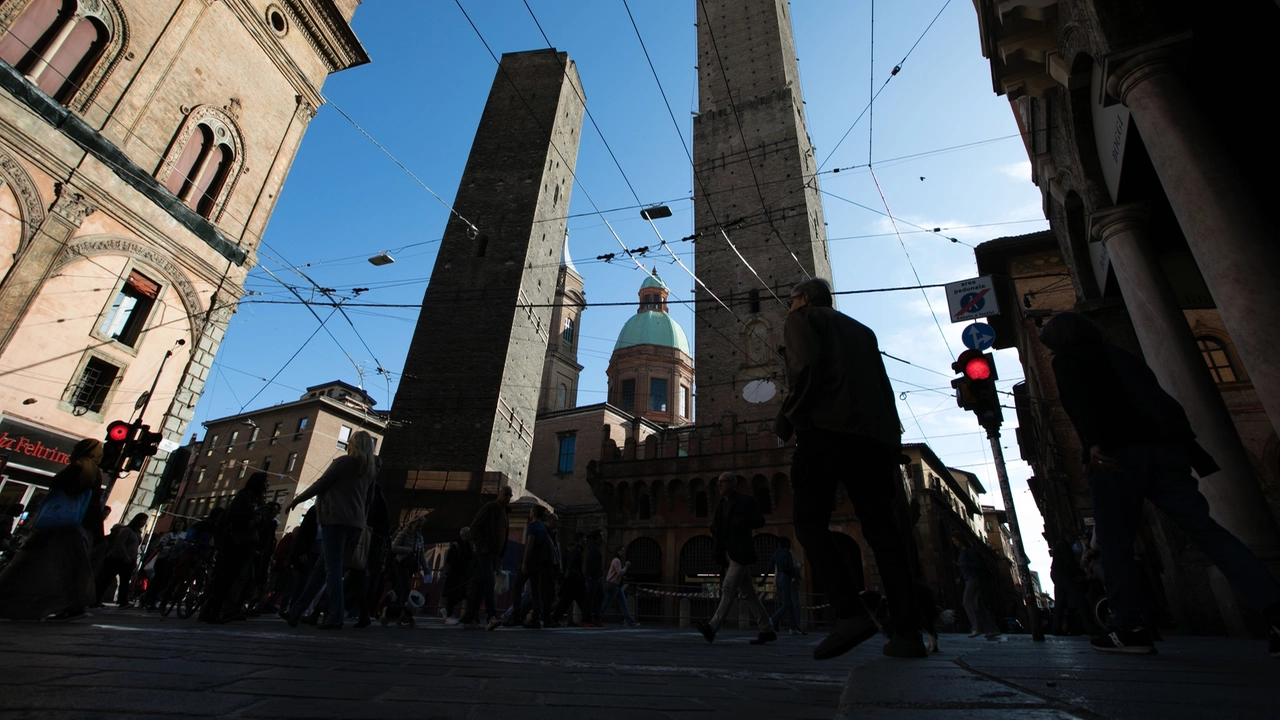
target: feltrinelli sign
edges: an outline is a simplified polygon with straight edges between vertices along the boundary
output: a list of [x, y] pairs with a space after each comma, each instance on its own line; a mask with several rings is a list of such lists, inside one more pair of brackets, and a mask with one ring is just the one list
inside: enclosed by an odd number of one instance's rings
[[4, 417], [0, 422], [0, 453], [9, 455], [9, 466], [30, 470], [43, 474], [51, 475], [61, 470], [69, 463], [71, 450], [77, 442], [76, 438], [66, 436], [48, 429], [10, 417]]

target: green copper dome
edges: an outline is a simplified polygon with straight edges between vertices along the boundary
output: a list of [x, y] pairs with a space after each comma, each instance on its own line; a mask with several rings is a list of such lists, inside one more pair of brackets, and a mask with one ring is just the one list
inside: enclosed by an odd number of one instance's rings
[[667, 313], [658, 311], [644, 311], [632, 316], [624, 325], [615, 345], [615, 350], [646, 344], [676, 348], [691, 356], [691, 352], [686, 335], [682, 329]]
[[656, 267], [653, 275], [646, 277], [640, 288], [642, 290], [650, 288], [656, 288], [667, 289], [667, 286], [656, 276]]

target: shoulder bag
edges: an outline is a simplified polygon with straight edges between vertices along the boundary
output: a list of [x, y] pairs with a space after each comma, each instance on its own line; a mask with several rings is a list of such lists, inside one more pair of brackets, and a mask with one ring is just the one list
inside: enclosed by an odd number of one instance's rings
[[370, 482], [369, 488], [366, 499], [366, 523], [353, 543], [348, 544], [344, 552], [344, 568], [363, 571], [366, 567], [373, 535], [372, 529], [369, 524], [369, 516], [372, 506], [374, 495], [374, 487], [377, 481], [375, 476]]
[[46, 497], [40, 507], [34, 522], [34, 529], [45, 532], [68, 531], [80, 526], [86, 514], [91, 500], [92, 490], [87, 490], [76, 495], [68, 495], [59, 490], [53, 490]]

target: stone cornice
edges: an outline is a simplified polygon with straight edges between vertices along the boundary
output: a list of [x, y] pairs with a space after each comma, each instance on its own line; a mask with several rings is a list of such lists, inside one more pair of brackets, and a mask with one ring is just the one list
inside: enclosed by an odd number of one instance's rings
[[285, 5], [294, 23], [305, 35], [308, 42], [324, 61], [331, 73], [368, 63], [370, 59], [354, 32], [332, 0], [285, 0]]

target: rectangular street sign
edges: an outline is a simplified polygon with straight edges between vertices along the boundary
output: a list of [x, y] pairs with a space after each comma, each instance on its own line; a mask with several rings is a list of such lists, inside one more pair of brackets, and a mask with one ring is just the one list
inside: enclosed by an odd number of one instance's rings
[[993, 283], [990, 275], [952, 283], [945, 285], [951, 323], [956, 323], [999, 314]]

